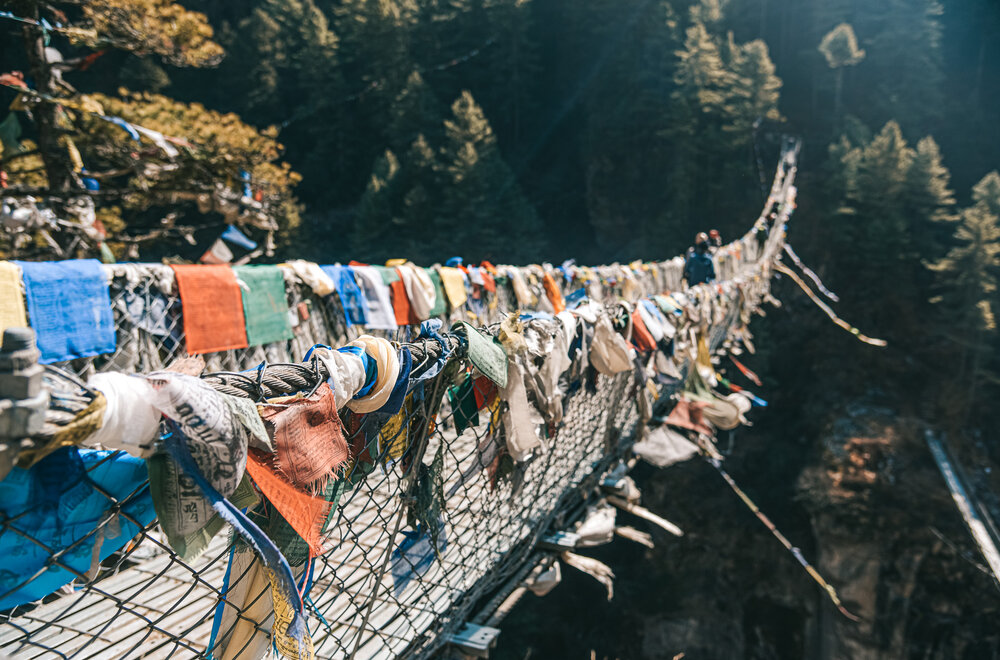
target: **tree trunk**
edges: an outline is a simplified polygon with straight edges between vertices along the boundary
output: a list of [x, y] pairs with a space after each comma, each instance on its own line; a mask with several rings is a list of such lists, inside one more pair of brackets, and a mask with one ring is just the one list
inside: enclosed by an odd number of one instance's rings
[[841, 124], [841, 117], [842, 95], [844, 68], [842, 67], [837, 67], [835, 74], [835, 88], [834, 111], [834, 123], [835, 127], [839, 127]]
[[[61, 144], [57, 119], [59, 110], [57, 104], [43, 101], [33, 111], [38, 134], [38, 149], [44, 163], [48, 180], [48, 187], [54, 191], [70, 191], [73, 178], [70, 162]], [[33, 25], [24, 25], [23, 35], [30, 75], [34, 82], [37, 91], [45, 95], [52, 95], [56, 94], [55, 80], [45, 54], [45, 33], [40, 27]], [[37, 5], [30, 3], [29, 15], [37, 19], [39, 15]]]

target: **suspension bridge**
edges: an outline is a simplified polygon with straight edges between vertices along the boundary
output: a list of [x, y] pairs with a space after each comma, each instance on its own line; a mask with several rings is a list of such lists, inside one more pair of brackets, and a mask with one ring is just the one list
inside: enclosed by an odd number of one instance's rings
[[[684, 390], [691, 401], [688, 434], [711, 455], [712, 403], [724, 399], [698, 388], [703, 376], [711, 378], [712, 358], [739, 344], [752, 351], [749, 320], [770, 295], [770, 280], [784, 253], [785, 226], [794, 208], [797, 142], [785, 143], [765, 208], [748, 233], [715, 252], [716, 281], [689, 288], [682, 283], [683, 259], [592, 268], [495, 268], [493, 291], [466, 272], [467, 300], [459, 291], [436, 317], [454, 324], [450, 332], [432, 322], [379, 331], [349, 322], [355, 301], [317, 286], [314, 269], [301, 265], [282, 268], [289, 337], [254, 346], [205, 353], [203, 366], [185, 366], [193, 341], [185, 297], [163, 265], [106, 266], [115, 332], [114, 350], [51, 365], [44, 375], [49, 398], [44, 427], [25, 441], [3, 446], [8, 468], [0, 529], [5, 565], [0, 571], [0, 652], [15, 658], [260, 658], [274, 650], [286, 657], [349, 658], [425, 658], [446, 650], [485, 658], [505, 615], [528, 588], [541, 590], [560, 560], [610, 583], [600, 564], [585, 557], [587, 545], [610, 540], [608, 530], [648, 543], [647, 534], [616, 525], [612, 504], [676, 533], [671, 524], [642, 507], [627, 471], [637, 460], [632, 448], [664, 419]], [[146, 408], [102, 379], [103, 374], [146, 374], [155, 387], [194, 372], [206, 388], [177, 395], [170, 410], [209, 408], [214, 395], [245, 402], [267, 421], [268, 438], [242, 432], [241, 467], [228, 492], [213, 477], [206, 454], [190, 431], [139, 449], [108, 442], [117, 415], [137, 424]], [[328, 384], [334, 397], [345, 389], [351, 401], [366, 401], [375, 390], [400, 393], [397, 413], [340, 405], [315, 425], [334, 424], [349, 450], [332, 477], [282, 498], [274, 474], [259, 443], [280, 445], [281, 417], [316, 399]], [[373, 337], [393, 340], [392, 348], [409, 357], [407, 376], [382, 387], [369, 369], [353, 382], [338, 360], [364, 353], [384, 372]], [[173, 512], [163, 494], [163, 458], [182, 468], [193, 455], [194, 473], [178, 477], [196, 499]], [[218, 517], [185, 536], [186, 511], [208, 501]], [[327, 502], [315, 539], [300, 519], [315, 502]], [[182, 415], [158, 409], [175, 429], [189, 429]], [[68, 457], [72, 470], [53, 480], [54, 461]], [[353, 342], [362, 349], [348, 354], [314, 346], [342, 347]], [[29, 489], [33, 497], [12, 502], [16, 489]], [[287, 568], [294, 587], [281, 582]]]

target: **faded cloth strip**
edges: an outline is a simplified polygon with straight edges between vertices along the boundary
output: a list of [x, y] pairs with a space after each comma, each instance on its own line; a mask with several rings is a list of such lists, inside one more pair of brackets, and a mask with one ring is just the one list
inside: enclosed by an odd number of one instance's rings
[[883, 347], [887, 345], [886, 341], [879, 339], [868, 337], [860, 332], [857, 328], [852, 326], [837, 316], [835, 312], [820, 299], [796, 273], [779, 262], [775, 262], [775, 268], [780, 272], [789, 276], [803, 291], [835, 324], [854, 335], [856, 338], [865, 343], [875, 346]]
[[398, 326], [395, 319], [389, 289], [376, 269], [370, 266], [363, 266], [351, 265], [353, 271], [365, 297], [367, 303], [366, 316], [368, 328], [377, 329], [396, 330]]
[[184, 265], [173, 267], [181, 300], [186, 347], [189, 354], [199, 354], [248, 347], [241, 291], [235, 273], [228, 265]]
[[338, 416], [333, 393], [328, 384], [324, 382], [311, 398], [274, 399], [268, 403], [279, 403], [281, 407], [261, 406], [261, 415], [265, 422], [273, 427], [273, 435], [276, 453], [272, 460], [275, 468], [292, 484], [301, 488], [308, 487], [319, 481], [320, 488], [348, 459], [348, 450], [341, 421]]
[[248, 290], [242, 290], [242, 302], [246, 325], [247, 342], [251, 347], [290, 339], [294, 337], [289, 319], [283, 274], [277, 266], [257, 265], [255, 266], [241, 266], [233, 269], [239, 281], [247, 285]]
[[392, 304], [394, 312], [395, 321], [398, 326], [417, 325], [421, 322], [416, 316], [411, 307], [404, 282], [400, 279], [390, 283]]
[[321, 498], [315, 497], [296, 488], [276, 473], [266, 464], [264, 459], [252, 452], [248, 458], [247, 471], [267, 499], [302, 539], [308, 543], [311, 554], [315, 556], [322, 554], [321, 529], [330, 511], [331, 503]]
[[568, 551], [564, 551], [561, 555], [561, 559], [569, 565], [591, 576], [603, 585], [607, 592], [607, 598], [609, 602], [613, 597], [613, 581], [615, 576], [611, 568], [598, 560]]
[[435, 301], [429, 313], [429, 317], [432, 318], [443, 316], [447, 310], [447, 301], [440, 274], [432, 268], [423, 269], [433, 284], [435, 293]]
[[7, 328], [14, 327], [28, 327], [27, 319], [22, 290], [21, 275], [21, 270], [16, 264], [8, 262], [0, 262], [0, 334]]
[[729, 355], [731, 360], [742, 374], [752, 382], [759, 387], [762, 386], [762, 382], [758, 375], [741, 363], [738, 359], [731, 355]]
[[465, 303], [467, 299], [467, 294], [464, 279], [464, 275], [460, 269], [448, 267], [441, 267], [439, 271], [444, 291], [452, 309], [456, 309], [462, 307]]
[[168, 422], [171, 432], [164, 440], [164, 446], [168, 454], [226, 522], [230, 524], [239, 536], [251, 546], [274, 577], [271, 585], [294, 610], [293, 619], [288, 632], [296, 641], [301, 651], [312, 648], [311, 642], [306, 641], [308, 635], [301, 597], [298, 592], [290, 566], [270, 539], [244, 514], [217, 491], [201, 472], [192, 455], [184, 435], [176, 424]]
[[47, 444], [39, 448], [22, 451], [18, 458], [18, 467], [29, 468], [53, 452], [63, 447], [74, 447], [80, 445], [100, 429], [102, 424], [107, 401], [103, 394], [97, 392], [94, 398], [85, 409], [81, 411], [67, 424], [59, 429]]
[[30, 322], [37, 334], [42, 363], [50, 363], [114, 352], [116, 344], [114, 323], [108, 285], [102, 266], [96, 259], [53, 262], [14, 262], [22, 269]]
[[268, 435], [254, 402], [249, 399], [223, 394], [223, 401], [230, 410], [238, 424], [248, 432], [248, 444], [249, 448], [270, 452], [274, 451], [273, 445]]
[[828, 290], [824, 285], [816, 273], [805, 265], [794, 251], [790, 244], [784, 243], [784, 250], [792, 260], [795, 265], [808, 277], [813, 281], [821, 293], [834, 302], [839, 302], [839, 297], [833, 292]]
[[[192, 449], [193, 460], [215, 491], [227, 498], [233, 496], [243, 478], [247, 452], [247, 431], [237, 421], [222, 395], [198, 378], [183, 374], [168, 372], [159, 372], [146, 376], [152, 390], [152, 404], [161, 413], [178, 424], [186, 439], [184, 444]], [[172, 548], [186, 561], [199, 551], [206, 534], [197, 534], [209, 525], [217, 510], [197, 489], [191, 487], [190, 477], [168, 453], [156, 453], [148, 459], [150, 487], [161, 525]], [[200, 538], [196, 547], [188, 547], [188, 539]]]
[[565, 303], [561, 293], [553, 277], [548, 271], [543, 274], [543, 285], [546, 295], [553, 307], [555, 313], [557, 314], [565, 310]]
[[425, 270], [416, 266], [411, 262], [407, 262], [396, 269], [404, 285], [406, 293], [412, 312], [420, 322], [429, 318], [436, 302], [436, 287]]
[[335, 284], [325, 272], [315, 263], [302, 260], [293, 260], [280, 265], [283, 267], [290, 269], [297, 277], [308, 285], [317, 296], [327, 296], [335, 290]]
[[314, 646], [308, 633], [298, 638], [292, 632], [292, 625], [295, 620], [296, 614], [294, 607], [285, 597], [281, 590], [277, 577], [272, 570], [268, 570], [268, 575], [271, 587], [274, 612], [274, 620], [272, 630], [272, 643], [274, 648], [280, 656], [289, 660], [315, 660]]
[[702, 409], [708, 405], [708, 402], [690, 402], [685, 399], [680, 399], [675, 407], [666, 419], [665, 422], [670, 425], [691, 430], [709, 436], [713, 436], [714, 432], [705, 422], [702, 413]]
[[348, 345], [361, 348], [369, 358], [375, 361], [377, 374], [372, 387], [367, 393], [358, 393], [346, 404], [352, 411], [360, 413], [367, 413], [375, 411], [385, 405], [393, 391], [400, 371], [399, 358], [395, 349], [388, 340], [367, 335], [363, 335]]

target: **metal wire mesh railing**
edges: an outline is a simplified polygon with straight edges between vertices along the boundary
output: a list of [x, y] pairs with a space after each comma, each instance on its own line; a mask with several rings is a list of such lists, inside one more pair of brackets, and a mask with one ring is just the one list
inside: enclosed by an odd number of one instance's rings
[[[562, 415], [542, 420], [545, 449], [526, 462], [516, 463], [506, 451], [501, 413], [505, 405], [494, 386], [479, 376], [454, 335], [447, 336], [444, 360], [437, 339], [414, 338], [415, 329], [404, 328], [389, 338], [402, 343], [413, 339], [414, 379], [424, 379], [405, 400], [403, 414], [388, 421], [341, 410], [350, 458], [342, 477], [331, 481], [324, 495], [335, 504], [323, 532], [325, 553], [312, 559], [305, 544], [266, 502], [246, 503], [248, 516], [280, 544], [304, 593], [310, 633], [317, 658], [425, 657], [434, 653], [536, 554], [540, 537], [580, 507], [600, 477], [625, 456], [642, 421], [637, 402], [646, 386], [632, 370], [608, 376], [575, 362], [560, 379]], [[135, 487], [125, 477], [146, 466], [120, 452], [92, 452], [39, 463], [31, 483], [0, 482], [7, 513], [0, 520], [0, 548], [23, 570], [0, 566], [0, 608], [7, 597], [64, 570], [69, 583], [33, 601], [0, 611], [0, 651], [16, 658], [256, 658], [268, 653], [275, 614], [268, 577], [242, 540], [218, 532], [198, 558], [186, 561], [169, 545], [151, 506], [148, 480]], [[60, 365], [82, 378], [101, 371], [154, 372], [185, 356], [180, 298], [157, 275], [159, 266], [114, 266], [111, 289], [117, 332], [115, 353]], [[278, 383], [268, 396], [318, 385], [327, 375], [299, 362], [314, 344], [342, 345], [360, 332], [346, 324], [335, 295], [322, 298], [290, 275], [286, 287], [294, 334], [290, 341], [206, 355], [208, 372], [238, 372], [257, 365]], [[695, 300], [696, 324], [715, 349], [767, 293], [768, 272], [759, 269], [780, 252], [784, 232], [774, 231], [763, 245], [747, 240], [739, 259], [725, 265], [719, 277], [756, 276], [728, 305], [711, 294]], [[518, 308], [508, 287], [498, 286], [494, 305], [458, 310], [459, 317], [474, 311], [479, 323], [495, 330], [505, 311]], [[794, 173], [794, 161], [781, 160], [773, 198], [784, 201]], [[206, 380], [234, 395], [250, 396], [222, 375]], [[543, 338], [558, 331], [555, 320], [528, 320]], [[107, 539], [129, 539], [106, 557], [100, 548]], [[67, 524], [75, 510], [87, 528]], [[282, 377], [294, 382], [278, 393]]]

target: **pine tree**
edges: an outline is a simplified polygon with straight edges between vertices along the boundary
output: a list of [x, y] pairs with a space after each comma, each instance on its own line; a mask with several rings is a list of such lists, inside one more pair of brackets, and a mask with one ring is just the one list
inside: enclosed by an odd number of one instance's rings
[[[915, 246], [921, 260], [934, 261], [940, 258], [947, 249], [953, 229], [953, 224], [958, 218], [954, 208], [955, 198], [950, 186], [950, 173], [943, 164], [939, 147], [932, 137], [928, 136], [917, 143], [912, 164], [907, 174], [906, 190], [901, 200], [904, 213], [917, 220], [912, 227]], [[922, 287], [929, 284], [924, 277], [920, 279]]]
[[1000, 176], [995, 170], [982, 179], [973, 189], [973, 206], [963, 210], [955, 232], [956, 245], [942, 259], [929, 266], [936, 276], [939, 294], [932, 299], [941, 313], [939, 327], [954, 347], [955, 361], [946, 367], [952, 390], [957, 390], [950, 413], [962, 417], [982, 396], [978, 390], [986, 379], [989, 362], [996, 354], [997, 327], [996, 320], [998, 272], [1000, 264]]
[[441, 195], [437, 180], [438, 165], [435, 153], [423, 135], [418, 135], [401, 160], [390, 149], [377, 159], [367, 186], [356, 211], [352, 236], [352, 254], [359, 258], [378, 262], [401, 256], [428, 265], [441, 258], [438, 246], [427, 238], [435, 222], [435, 214]]
[[356, 189], [347, 190], [344, 184], [348, 173], [353, 174], [352, 156], [358, 148], [351, 138], [356, 134], [348, 126], [350, 116], [343, 100], [347, 93], [339, 60], [339, 40], [332, 30], [327, 17], [314, 0], [255, 0], [256, 5], [248, 15], [240, 20], [224, 41], [230, 54], [222, 67], [223, 86], [218, 90], [218, 102], [241, 113], [252, 114], [269, 123], [283, 124], [282, 135], [290, 157], [298, 161], [306, 182], [303, 193], [321, 201], [344, 200], [356, 194]]
[[400, 169], [398, 159], [391, 150], [387, 150], [376, 160], [367, 186], [358, 205], [355, 216], [354, 232], [352, 238], [353, 253], [357, 258], [366, 260], [381, 256], [388, 252], [392, 252], [396, 247], [393, 240], [394, 225], [399, 224], [395, 212], [396, 201], [399, 196], [397, 179]]
[[416, 19], [415, 6], [401, 0], [345, 0], [335, 11], [335, 29], [341, 40], [342, 60], [346, 77], [362, 84], [359, 104], [374, 129], [387, 124], [390, 119], [392, 102], [404, 87], [414, 68], [410, 47], [413, 24]]
[[834, 116], [838, 118], [841, 116], [843, 80], [845, 67], [857, 66], [865, 59], [865, 51], [859, 47], [856, 35], [851, 25], [847, 23], [840, 23], [824, 36], [819, 46], [819, 50], [823, 55], [829, 67], [835, 72]]
[[867, 140], [861, 127], [854, 128], [855, 140], [844, 137], [830, 149], [831, 158], [830, 175], [823, 181], [831, 196], [826, 203], [830, 209], [829, 242], [841, 288], [852, 291], [851, 301], [845, 301], [854, 322], [887, 336], [899, 344], [923, 351], [925, 336], [913, 332], [928, 311], [923, 293], [930, 284], [930, 278], [923, 264], [936, 262], [946, 253], [952, 240], [955, 199], [950, 187], [950, 174], [943, 164], [936, 144], [930, 136], [920, 140], [915, 148], [908, 145], [898, 124], [889, 121], [877, 135]]
[[443, 135], [443, 110], [436, 94], [426, 83], [422, 75], [414, 70], [408, 77], [403, 88], [397, 95], [391, 108], [392, 118], [386, 130], [388, 143], [395, 149], [405, 149], [419, 137], [438, 145]]
[[[721, 29], [723, 18], [719, 3], [706, 0], [691, 10], [691, 24], [686, 28], [683, 47], [677, 50], [670, 109], [661, 133], [670, 139], [668, 147], [673, 156], [667, 179], [671, 194], [671, 206], [678, 210], [676, 221], [685, 222], [683, 235], [674, 240], [691, 240], [686, 237], [705, 228], [705, 218], [731, 217], [745, 198], [759, 204], [760, 190], [746, 184], [757, 179], [753, 172], [754, 162], [747, 157], [759, 121], [780, 120], [777, 105], [781, 84], [765, 45], [760, 41], [738, 44], [731, 33], [721, 34], [711, 31]], [[718, 163], [709, 176], [690, 164], [706, 162]]]
[[[938, 0], [886, 0], [861, 6], [853, 2], [833, 2], [829, 0], [816, 6], [817, 40], [828, 30], [827, 37], [837, 34], [835, 57], [826, 64], [835, 71], [831, 125], [839, 125], [845, 113], [853, 114], [874, 125], [880, 125], [891, 117], [908, 131], [924, 132], [936, 125], [944, 99], [942, 93], [941, 6]], [[864, 66], [855, 66], [863, 56]], [[816, 112], [824, 113], [822, 106], [816, 106]], [[850, 32], [857, 35], [851, 44]], [[838, 88], [842, 93], [838, 102]]]
[[530, 259], [541, 246], [540, 224], [534, 209], [523, 196], [518, 182], [500, 154], [491, 126], [471, 94], [466, 91], [452, 104], [452, 118], [445, 122], [445, 143], [441, 153], [443, 192], [442, 213], [436, 228], [440, 235], [446, 237], [453, 249], [468, 250], [473, 261], [484, 258], [511, 263]]

